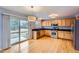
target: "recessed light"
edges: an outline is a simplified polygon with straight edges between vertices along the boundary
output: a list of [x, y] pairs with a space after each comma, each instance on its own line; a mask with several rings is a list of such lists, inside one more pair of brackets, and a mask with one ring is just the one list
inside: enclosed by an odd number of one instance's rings
[[26, 6], [26, 9], [29, 11], [35, 12], [39, 12], [42, 8], [43, 7], [37, 6]]
[[31, 6], [31, 8], [34, 8], [34, 6]]

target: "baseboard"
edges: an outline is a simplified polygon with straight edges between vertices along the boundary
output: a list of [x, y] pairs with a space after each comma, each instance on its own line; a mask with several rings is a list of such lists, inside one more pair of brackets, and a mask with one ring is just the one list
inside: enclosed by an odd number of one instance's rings
[[10, 49], [12, 47], [7, 47], [9, 48], [1, 49], [0, 51], [2, 51]]

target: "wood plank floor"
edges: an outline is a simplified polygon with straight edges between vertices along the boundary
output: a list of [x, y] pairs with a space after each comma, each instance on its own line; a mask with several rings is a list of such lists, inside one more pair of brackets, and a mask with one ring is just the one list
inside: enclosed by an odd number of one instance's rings
[[55, 39], [48, 37], [43, 37], [37, 40], [32, 39], [21, 43], [19, 44], [17, 44], [13, 46], [9, 49], [1, 52], [6, 53], [20, 53], [18, 52], [25, 53], [73, 53], [77, 52], [75, 53], [79, 52], [79, 51], [76, 51], [73, 46], [73, 42], [68, 40], [59, 39]]

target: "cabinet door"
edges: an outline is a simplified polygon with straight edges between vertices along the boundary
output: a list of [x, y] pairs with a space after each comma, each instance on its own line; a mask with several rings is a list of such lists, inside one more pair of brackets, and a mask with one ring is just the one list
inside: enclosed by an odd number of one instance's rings
[[58, 32], [58, 38], [62, 37], [61, 36], [61, 32], [59, 30]]
[[64, 18], [62, 21], [61, 19], [61, 26], [66, 26]]
[[48, 30], [45, 30], [45, 35], [48, 36]]
[[75, 24], [75, 19], [71, 20], [71, 26], [74, 26]]
[[51, 26], [51, 21], [49, 21], [49, 26]]
[[47, 36], [51, 36], [51, 32], [52, 31], [48, 30], [43, 31], [46, 33], [43, 33]]
[[41, 37], [40, 36], [40, 31], [37, 31], [37, 38]]
[[67, 25], [64, 26], [71, 26], [71, 21], [72, 20], [69, 19], [65, 20], [65, 24]]
[[46, 21], [46, 26], [49, 26], [49, 21]]
[[40, 35], [41, 37], [44, 36], [44, 30], [40, 30]]
[[63, 32], [64, 31], [58, 31], [58, 38], [63, 38], [64, 37]]
[[57, 24], [57, 20], [54, 20], [54, 24]]
[[48, 21], [47, 19], [46, 21], [42, 21], [42, 26], [51, 26], [51, 21], [50, 20]]
[[62, 26], [62, 24], [61, 20], [57, 20], [58, 26]]
[[64, 34], [64, 38], [70, 40], [72, 40], [72, 33], [70, 32], [65, 32]]
[[57, 24], [58, 22], [58, 20], [52, 20], [52, 22], [51, 20], [52, 24]]
[[47, 36], [50, 36], [51, 38], [51, 31], [49, 30], [47, 30]]
[[42, 36], [42, 31], [40, 29], [40, 36]]

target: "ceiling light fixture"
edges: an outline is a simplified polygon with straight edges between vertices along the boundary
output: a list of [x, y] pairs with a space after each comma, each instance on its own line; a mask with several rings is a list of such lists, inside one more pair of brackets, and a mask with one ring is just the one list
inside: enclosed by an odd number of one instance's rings
[[50, 14], [49, 17], [53, 18], [57, 18], [58, 16], [58, 14]]

